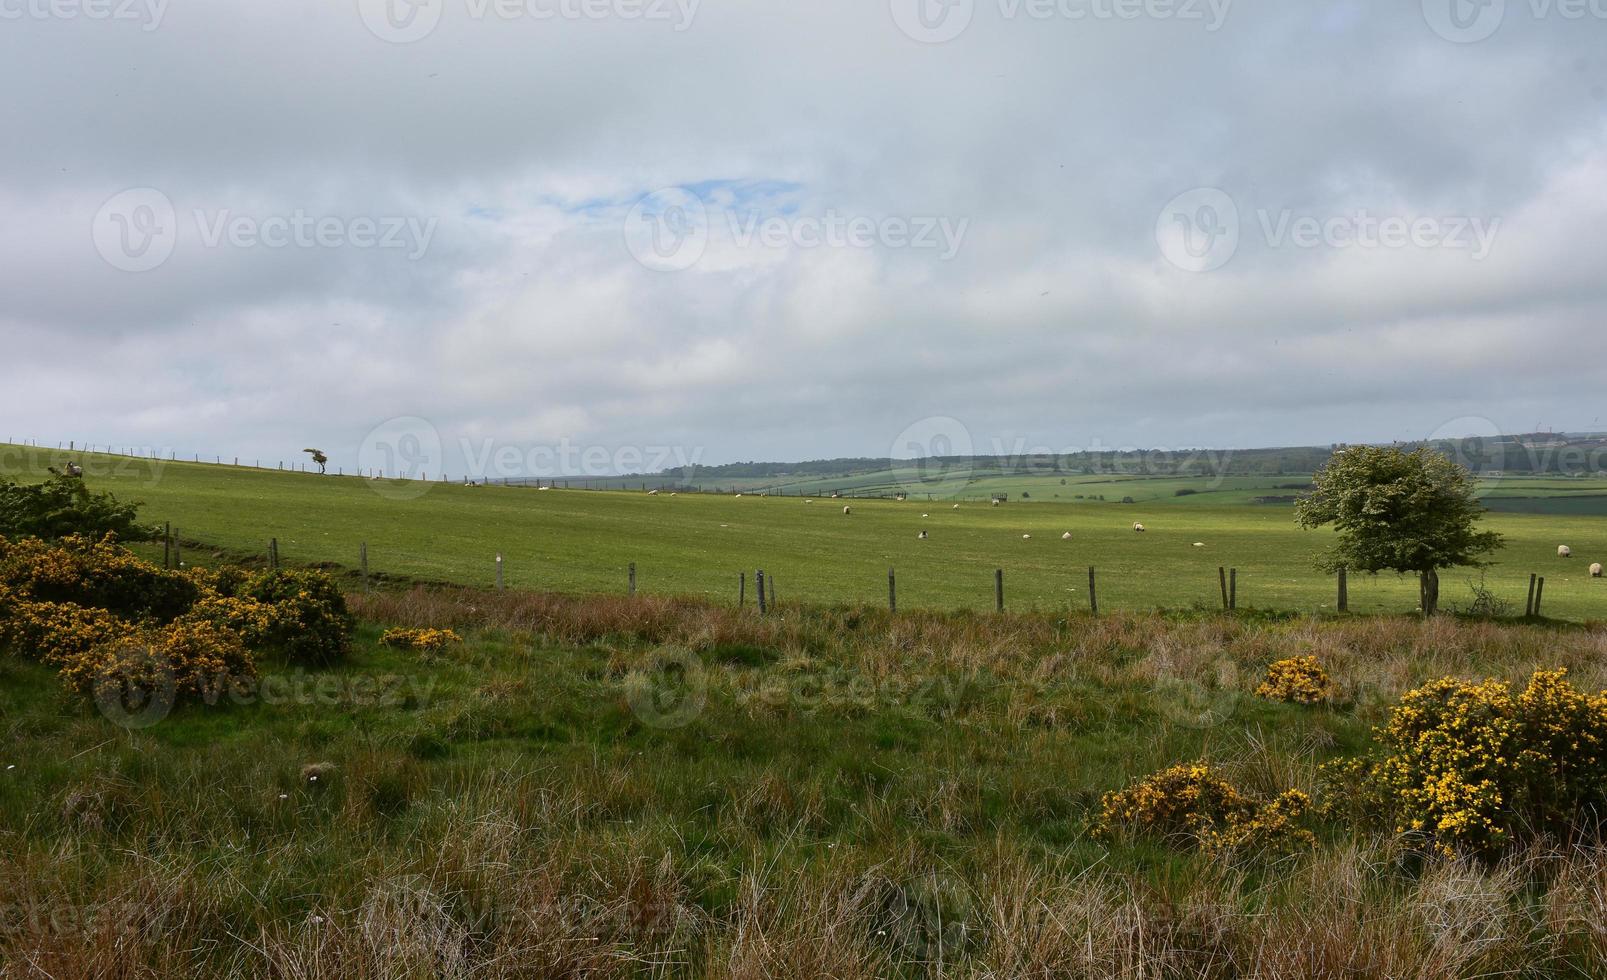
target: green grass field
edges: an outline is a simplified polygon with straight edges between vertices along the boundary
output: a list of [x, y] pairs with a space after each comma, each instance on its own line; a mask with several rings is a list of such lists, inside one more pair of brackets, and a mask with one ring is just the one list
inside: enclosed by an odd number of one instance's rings
[[[764, 568], [776, 580], [782, 599], [830, 604], [886, 601], [888, 568], [896, 568], [901, 607], [991, 609], [994, 569], [1005, 572], [1007, 603], [1013, 609], [1087, 608], [1087, 567], [1097, 566], [1100, 609], [1218, 607], [1218, 568], [1237, 567], [1239, 606], [1302, 612], [1332, 611], [1336, 584], [1311, 563], [1328, 536], [1296, 527], [1290, 507], [1247, 502], [1299, 477], [1231, 478], [1217, 491], [1175, 496], [1189, 482], [1175, 478], [1075, 484], [1056, 490], [1108, 496], [1105, 502], [1034, 497], [995, 508], [974, 500], [854, 500], [584, 491], [405, 483], [81, 454], [91, 486], [144, 502], [144, 518], [174, 524], [185, 540], [236, 553], [263, 554], [274, 537], [285, 561], [357, 566], [360, 545], [366, 542], [373, 572], [481, 586], [495, 582], [495, 555], [503, 553], [508, 586], [582, 593], [623, 593], [629, 564], [636, 563], [640, 591], [736, 599], [738, 573]], [[1607, 580], [1590, 580], [1587, 565], [1607, 558], [1607, 518], [1586, 514], [1491, 513], [1489, 525], [1509, 538], [1485, 581], [1521, 613], [1531, 571], [1546, 577], [1544, 614], [1575, 620], [1607, 618]], [[1415, 579], [1354, 576], [1350, 609], [1360, 613], [1410, 611], [1417, 604]], [[0, 474], [39, 480], [67, 453], [10, 447], [0, 450]], [[1512, 478], [1498, 482], [1491, 492], [1561, 500], [1588, 481]], [[1472, 570], [1444, 574], [1441, 600], [1448, 608], [1471, 602]], [[1556, 557], [1559, 543], [1572, 546], [1574, 559]]]

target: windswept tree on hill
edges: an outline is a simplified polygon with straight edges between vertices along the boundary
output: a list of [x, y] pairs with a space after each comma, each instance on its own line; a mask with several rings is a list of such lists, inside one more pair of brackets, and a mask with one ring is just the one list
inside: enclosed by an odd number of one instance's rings
[[1295, 504], [1298, 523], [1311, 529], [1332, 525], [1338, 534], [1335, 546], [1319, 558], [1319, 566], [1330, 572], [1343, 568], [1373, 573], [1386, 570], [1418, 574], [1423, 614], [1432, 616], [1438, 608], [1438, 569], [1489, 564], [1482, 557], [1502, 546], [1502, 535], [1477, 529], [1485, 510], [1476, 497], [1474, 479], [1468, 470], [1427, 447], [1408, 452], [1397, 448], [1354, 446], [1338, 451], [1315, 477], [1312, 491]]

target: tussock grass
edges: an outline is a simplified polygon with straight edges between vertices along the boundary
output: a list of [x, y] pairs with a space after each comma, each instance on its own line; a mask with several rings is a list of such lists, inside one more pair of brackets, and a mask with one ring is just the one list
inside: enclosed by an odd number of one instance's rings
[[[127, 733], [58, 691], [48, 669], [0, 659], [0, 977], [500, 978], [565, 976], [856, 977], [1437, 977], [1600, 975], [1607, 960], [1607, 851], [1540, 847], [1493, 865], [1429, 858], [1339, 824], [1319, 826], [1320, 848], [1291, 858], [1225, 861], [1129, 841], [1107, 847], [1086, 836], [1101, 794], [1172, 762], [1207, 757], [1252, 792], [1315, 788], [1319, 764], [1360, 746], [1400, 692], [1443, 673], [1523, 679], [1535, 666], [1567, 665], [1581, 687], [1607, 687], [1602, 631], [1431, 620], [945, 614], [790, 606], [766, 617], [688, 598], [604, 598], [423, 589], [352, 597], [362, 623], [351, 662], [321, 672], [269, 671], [284, 692], [247, 704], [184, 708], [154, 727]], [[1335, 704], [1307, 707], [1270, 703], [1250, 694], [1272, 660], [1315, 654], [1341, 689]], [[653, 724], [634, 700], [643, 686], [677, 696], [665, 650], [689, 657], [701, 707], [673, 725]], [[466, 640], [428, 657], [378, 644], [383, 628], [454, 628]]]

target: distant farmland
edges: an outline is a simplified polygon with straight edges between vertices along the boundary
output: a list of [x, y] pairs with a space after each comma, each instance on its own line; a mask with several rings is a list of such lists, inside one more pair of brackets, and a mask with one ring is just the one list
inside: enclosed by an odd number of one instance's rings
[[[334, 563], [351, 570], [364, 543], [376, 573], [477, 585], [494, 583], [496, 554], [503, 553], [509, 586], [579, 593], [622, 593], [634, 562], [641, 591], [736, 598], [738, 575], [763, 568], [773, 577], [783, 600], [822, 603], [885, 602], [888, 569], [896, 568], [901, 607], [991, 609], [994, 570], [1003, 570], [1010, 609], [1086, 609], [1088, 566], [1096, 566], [1102, 610], [1219, 606], [1218, 566], [1238, 568], [1240, 607], [1323, 613], [1334, 607], [1334, 582], [1311, 564], [1327, 534], [1298, 529], [1286, 504], [1254, 503], [1259, 498], [1295, 495], [1301, 477], [984, 477], [963, 488], [959, 500], [916, 493], [907, 501], [854, 500], [852, 517], [827, 498], [554, 490], [388, 482], [201, 464], [79, 456], [87, 462], [91, 484], [146, 503], [146, 518], [175, 525], [198, 561], [217, 551], [260, 556], [275, 537], [285, 561]], [[1485, 582], [1521, 610], [1531, 571], [1546, 576], [1545, 614], [1568, 619], [1607, 618], [1607, 580], [1589, 580], [1587, 565], [1607, 558], [1607, 521], [1600, 516], [1607, 485], [1595, 480], [1524, 477], [1488, 483], [1491, 525], [1509, 538]], [[1416, 582], [1389, 576], [1351, 578], [1352, 612], [1406, 612], [1416, 605]], [[9, 477], [38, 478], [65, 453], [11, 447], [3, 456]], [[1472, 570], [1446, 573], [1442, 592], [1447, 608], [1470, 601]], [[992, 492], [1011, 495], [1001, 508], [986, 505]], [[1558, 544], [1571, 545], [1575, 559], [1557, 559]], [[1150, 528], [1142, 537], [1130, 530], [1136, 520]]]

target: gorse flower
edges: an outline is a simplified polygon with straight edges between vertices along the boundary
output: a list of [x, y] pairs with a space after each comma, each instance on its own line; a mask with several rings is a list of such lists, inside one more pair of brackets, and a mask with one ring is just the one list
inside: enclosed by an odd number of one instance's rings
[[1125, 789], [1104, 795], [1100, 818], [1094, 829], [1095, 838], [1110, 839], [1119, 829], [1197, 847], [1209, 853], [1286, 852], [1315, 846], [1315, 837], [1297, 824], [1310, 807], [1311, 799], [1299, 791], [1289, 790], [1271, 801], [1244, 794], [1203, 761], [1164, 769]]
[[1451, 678], [1436, 680], [1406, 694], [1374, 737], [1382, 750], [1376, 757], [1328, 766], [1328, 777], [1362, 815], [1390, 824], [1396, 832], [1422, 836], [1443, 854], [1464, 850], [1492, 857], [1515, 842], [1541, 835], [1570, 838], [1607, 804], [1607, 694], [1586, 695], [1568, 683], [1565, 669], [1535, 671], [1523, 693], [1515, 695], [1505, 682], [1490, 680], [1475, 684]]
[[1316, 658], [1312, 656], [1302, 656], [1277, 661], [1269, 666], [1267, 680], [1257, 687], [1255, 694], [1261, 698], [1298, 704], [1309, 705], [1334, 700], [1335, 686]]
[[258, 673], [251, 651], [275, 652], [325, 662], [347, 650], [351, 623], [343, 596], [329, 575], [314, 571], [251, 573], [239, 569], [166, 571], [139, 559], [108, 536], [103, 541], [69, 537], [58, 546], [35, 540], [9, 541], [0, 537], [0, 650], [55, 666], [68, 689], [90, 695], [107, 686], [169, 692], [176, 698], [200, 697], [208, 701], [250, 683]]
[[382, 645], [431, 653], [440, 652], [449, 646], [463, 643], [461, 637], [452, 629], [406, 628], [392, 628], [386, 630], [381, 638]]

